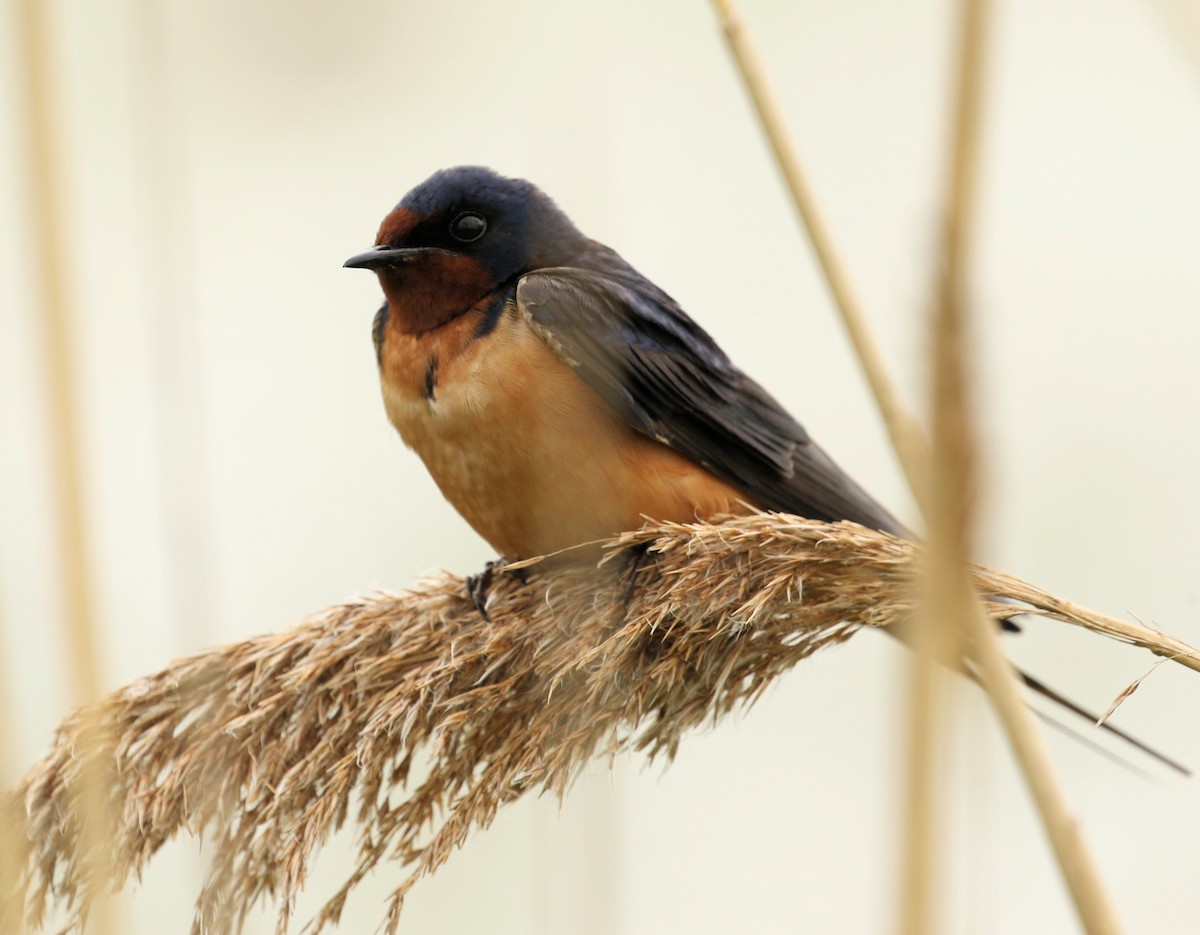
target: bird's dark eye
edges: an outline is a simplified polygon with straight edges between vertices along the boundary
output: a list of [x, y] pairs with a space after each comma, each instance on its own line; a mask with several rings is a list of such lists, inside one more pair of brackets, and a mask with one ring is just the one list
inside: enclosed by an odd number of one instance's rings
[[459, 214], [451, 221], [449, 229], [450, 233], [456, 240], [466, 243], [478, 240], [487, 231], [487, 221], [481, 214], [468, 211]]

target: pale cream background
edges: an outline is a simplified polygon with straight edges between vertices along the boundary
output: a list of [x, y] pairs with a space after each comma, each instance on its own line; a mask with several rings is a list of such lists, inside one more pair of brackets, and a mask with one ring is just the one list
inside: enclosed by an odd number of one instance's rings
[[[367, 330], [379, 297], [372, 276], [339, 268], [404, 191], [438, 167], [472, 161], [538, 181], [588, 233], [612, 245], [675, 296], [870, 489], [905, 516], [914, 514], [857, 370], [704, 2], [384, 2], [54, 2], [60, 126], [71, 156], [67, 177], [76, 366], [84, 416], [91, 548], [110, 688], [207, 644], [288, 626], [307, 611], [441, 567], [470, 573], [490, 556], [385, 424]], [[989, 506], [982, 558], [1088, 605], [1149, 620], [1200, 643], [1200, 92], [1194, 40], [1177, 43], [1155, 6], [1128, 0], [1009, 0], [995, 19], [976, 287]], [[403, 932], [575, 933], [888, 932], [895, 902], [904, 653], [869, 633], [789, 674], [750, 714], [690, 739], [669, 771], [627, 757], [581, 782], [561, 812], [551, 799], [520, 802], [412, 894]], [[746, 15], [879, 338], [912, 400], [920, 400], [923, 313], [936, 229], [952, 6], [943, 0], [746, 3]], [[0, 614], [9, 655], [1, 669], [21, 720], [12, 763], [32, 763], [70, 703], [61, 663], [39, 322], [32, 296], [23, 110], [12, 5], [0, 22]], [[964, 690], [947, 932], [1074, 932], [1077, 926], [1031, 807], [982, 701]], [[1139, 778], [1054, 733], [1052, 753], [1129, 932], [1180, 933], [1196, 925], [1200, 821], [1199, 781]], [[1043, 624], [1011, 647], [1034, 670], [1099, 709], [1151, 664], [1146, 656]], [[1200, 678], [1164, 666], [1123, 707], [1118, 722], [1200, 769]], [[159, 858], [129, 903], [129, 933], [185, 932], [200, 862], [190, 841]], [[350, 905], [344, 932], [373, 932], [391, 877], [385, 872]], [[331, 847], [311, 888], [314, 899], [337, 879], [347, 848]]]

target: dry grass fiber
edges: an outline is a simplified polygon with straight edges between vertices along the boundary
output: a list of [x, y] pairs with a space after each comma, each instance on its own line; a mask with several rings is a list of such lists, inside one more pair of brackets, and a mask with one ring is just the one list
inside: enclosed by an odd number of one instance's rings
[[[860, 628], [899, 625], [913, 613], [916, 546], [849, 523], [827, 524], [779, 515], [758, 515], [715, 524], [653, 525], [615, 540], [599, 576], [568, 568], [496, 575], [485, 623], [455, 576], [433, 578], [402, 594], [383, 594], [326, 610], [284, 634], [262, 636], [186, 658], [113, 694], [62, 724], [50, 754], [29, 772], [7, 807], [13, 828], [23, 827], [31, 846], [18, 899], [35, 927], [57, 906], [79, 923], [90, 902], [89, 872], [72, 790], [90, 768], [104, 771], [116, 827], [104, 868], [117, 888], [140, 871], [163, 843], [185, 830], [212, 842], [212, 868], [197, 901], [195, 933], [235, 933], [255, 903], [274, 899], [282, 933], [315, 849], [349, 819], [361, 843], [357, 867], [313, 922], [318, 931], [337, 920], [349, 891], [382, 860], [394, 861], [405, 873], [387, 908], [387, 926], [394, 931], [405, 895], [416, 880], [439, 867], [472, 830], [489, 825], [499, 807], [534, 789], [563, 795], [582, 766], [595, 756], [630, 748], [671, 758], [686, 730], [756, 700], [775, 677], [820, 648], [846, 640]], [[1200, 655], [1165, 635], [1080, 609], [1015, 579], [974, 567], [979, 592], [1018, 598], [1039, 613], [1132, 642], [1200, 669]], [[409, 782], [419, 758], [428, 761], [428, 773]], [[992, 604], [990, 611], [1011, 615], [1018, 608]], [[82, 762], [78, 751], [94, 751], [97, 763]], [[80, 736], [89, 723], [100, 735]]]

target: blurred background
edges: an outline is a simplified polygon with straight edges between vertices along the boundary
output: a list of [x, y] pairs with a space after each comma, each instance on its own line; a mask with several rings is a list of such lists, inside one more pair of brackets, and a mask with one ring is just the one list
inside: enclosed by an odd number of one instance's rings
[[[675, 297], [870, 490], [902, 516], [916, 520], [895, 460], [705, 2], [483, 3], [113, 0], [102, 5], [46, 1], [50, 117], [57, 144], [69, 327], [65, 344], [79, 415], [85, 553], [105, 690], [211, 644], [287, 627], [328, 604], [441, 569], [470, 574], [492, 555], [448, 505], [384, 418], [368, 332], [380, 296], [373, 276], [340, 268], [405, 191], [441, 166], [477, 162], [539, 183], [589, 235], [611, 245]], [[980, 559], [1098, 610], [1132, 615], [1200, 644], [1200, 12], [1187, 0], [1008, 0], [994, 16], [974, 286], [986, 502]], [[564, 802], [531, 798], [506, 811], [409, 897], [401, 931], [524, 933], [884, 932], [892, 928], [898, 882], [905, 652], [869, 632], [791, 672], [750, 712], [690, 738], [669, 770], [631, 755], [592, 770]], [[744, 14], [877, 335], [913, 406], [924, 403], [924, 316], [933, 268], [955, 22], [949, 0], [744, 1]], [[15, 1], [0, 5], [0, 676], [11, 735], [3, 756], [6, 783], [38, 758], [77, 696], [68, 670], [47, 336], [37, 278], [27, 56]], [[961, 690], [944, 917], [953, 933], [1072, 932], [1079, 928], [1025, 790], [979, 693]], [[1182, 932], [1195, 925], [1195, 867], [1200, 857], [1200, 783], [1171, 776], [1126, 749], [1146, 779], [1051, 731], [1052, 754], [1122, 920], [1134, 932]], [[1009, 647], [1031, 671], [1098, 710], [1152, 666], [1151, 657], [1054, 624], [1036, 623]], [[1200, 769], [1200, 677], [1163, 665], [1120, 710], [1115, 722]], [[186, 932], [203, 864], [193, 840], [170, 845], [124, 902], [128, 933]], [[342, 931], [373, 931], [395, 877], [386, 868], [350, 902]], [[323, 854], [300, 918], [340, 881], [350, 840]]]

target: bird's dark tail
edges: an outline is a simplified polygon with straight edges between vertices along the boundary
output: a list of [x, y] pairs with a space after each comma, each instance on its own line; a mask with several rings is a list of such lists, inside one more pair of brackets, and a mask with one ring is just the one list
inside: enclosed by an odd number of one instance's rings
[[[1014, 667], [1015, 672], [1029, 691], [1050, 701], [1062, 709], [1090, 722], [1093, 727], [1097, 726], [1166, 766], [1186, 776], [1191, 776], [1191, 771], [1176, 761], [1086, 709], [1020, 668]], [[1082, 733], [1046, 715], [1046, 720], [1076, 739], [1095, 747]], [[1020, 633], [1022, 629], [1011, 616], [998, 616], [996, 621], [1006, 632]], [[991, 600], [1019, 606], [1018, 602], [992, 596]], [[973, 672], [971, 676], [980, 681]]]
[[[1101, 717], [1082, 706], [1018, 667], [1014, 666], [1013, 671], [1029, 691], [1050, 701], [1060, 709], [1089, 722], [1091, 726], [1099, 728], [1167, 767], [1185, 776], [1191, 776], [1191, 770], [1137, 738], [1106, 721], [1101, 722]], [[1036, 712], [1046, 720], [1081, 743], [1100, 750], [1107, 755], [1120, 759], [1119, 755], [1100, 747], [1094, 743], [1080, 730], [1041, 712]], [[911, 648], [911, 632], [904, 625], [889, 627], [885, 631]], [[978, 684], [981, 680], [978, 670], [965, 658], [960, 672]], [[1021, 628], [1007, 619], [999, 619], [996, 624], [1011, 632], [1020, 632]]]
[[[1146, 743], [1106, 721], [1101, 722], [1101, 718], [1029, 674], [1018, 668], [1016, 672], [1025, 686], [1032, 692], [1049, 700], [1063, 709], [1099, 727], [1162, 764], [1185, 776], [1191, 776], [1191, 770], [1172, 758], [1153, 748]], [[1062, 726], [1073, 736], [1086, 741], [1086, 737], [1079, 732]]]

